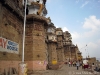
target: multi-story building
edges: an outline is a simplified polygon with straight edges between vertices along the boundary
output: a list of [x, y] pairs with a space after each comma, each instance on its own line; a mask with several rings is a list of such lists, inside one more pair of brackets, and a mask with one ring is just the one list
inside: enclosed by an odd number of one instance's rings
[[48, 46], [47, 44], [48, 48], [48, 68], [51, 69], [57, 69], [58, 68], [57, 61], [57, 49], [56, 51], [57, 45], [57, 37], [55, 32], [56, 28], [52, 22], [51, 24], [49, 24], [47, 32], [47, 37], [48, 43], [47, 41]]
[[[56, 28], [53, 23], [50, 22], [50, 19], [45, 17], [47, 13], [46, 6], [45, 8], [46, 0], [28, 0], [26, 12], [26, 19], [25, 38], [25, 42], [24, 59], [24, 63], [27, 63], [27, 66], [28, 70], [46, 70], [47, 64], [53, 67], [51, 68], [54, 69], [56, 65], [56, 69], [60, 67], [58, 66], [66, 61], [64, 60], [67, 59], [76, 58], [75, 54], [73, 53], [77, 50], [75, 46], [72, 46], [71, 34], [68, 32], [66, 31], [63, 35], [63, 32], [61, 28]], [[15, 70], [18, 71], [18, 67], [19, 65], [22, 61], [23, 40], [24, 20], [24, 0], [0, 0], [0, 72], [5, 73], [3, 72], [7, 72], [11, 70], [11, 69], [15, 71]], [[77, 57], [78, 59], [78, 56]], [[10, 70], [9, 69], [10, 68]]]
[[83, 57], [82, 58], [82, 54], [79, 50], [78, 46], [76, 44], [76, 50], [77, 60], [80, 61], [81, 61]]
[[[0, 69], [3, 73], [4, 70], [9, 71], [8, 69], [13, 67], [14, 68], [18, 71], [18, 66], [20, 62], [21, 64], [22, 54], [22, 45], [23, 29], [24, 21], [23, 23], [24, 14], [23, 1], [25, 0], [0, 0], [0, 33]], [[46, 28], [48, 25], [48, 19], [44, 17], [47, 13], [47, 11], [45, 7], [46, 0], [42, 0], [38, 1], [34, 0], [28, 0], [28, 6], [26, 10], [27, 17], [26, 26], [25, 47], [25, 60], [24, 58], [25, 63], [27, 63], [29, 71], [30, 70], [46, 70], [46, 66], [48, 61], [47, 58], [47, 46], [45, 42], [46, 37]]]
[[27, 10], [28, 10], [27, 16], [26, 29], [26, 37], [24, 38], [26, 38], [25, 42], [26, 40], [25, 45], [25, 61], [28, 65], [28, 69], [31, 70], [46, 70], [47, 62], [48, 64], [47, 55], [47, 47], [45, 39], [46, 41], [46, 27], [48, 26], [48, 22], [47, 20], [49, 19], [45, 18], [45, 17], [47, 13], [47, 11], [45, 7], [45, 4], [46, 0], [36, 0], [38, 1], [34, 0], [28, 0], [28, 6]]
[[80, 51], [79, 50], [77, 44], [76, 47], [73, 43], [72, 45], [72, 39], [71, 34], [67, 31], [63, 33], [64, 37], [63, 41], [64, 49], [65, 61], [69, 62], [67, 61], [73, 61], [82, 60], [82, 56]]
[[63, 32], [61, 28], [57, 28], [56, 30], [57, 40], [57, 59], [59, 60], [57, 60], [59, 64], [62, 64], [63, 63], [65, 59], [64, 56], [64, 51], [63, 44], [63, 40], [64, 36], [63, 38]]
[[66, 32], [63, 32], [64, 37], [63, 41], [64, 51], [65, 61], [67, 61], [68, 62], [71, 58], [71, 52], [70, 48], [71, 50], [70, 46], [72, 45], [72, 39], [71, 35], [68, 31], [64, 31]]
[[5, 73], [6, 71], [6, 74], [8, 70], [9, 71], [11, 69], [16, 69], [14, 70], [18, 71], [18, 65], [21, 61], [22, 53], [22, 37], [23, 33], [22, 35], [23, 29], [23, 16], [21, 8], [21, 6], [19, 4], [22, 2], [17, 2], [17, 0], [0, 0], [0, 71]]

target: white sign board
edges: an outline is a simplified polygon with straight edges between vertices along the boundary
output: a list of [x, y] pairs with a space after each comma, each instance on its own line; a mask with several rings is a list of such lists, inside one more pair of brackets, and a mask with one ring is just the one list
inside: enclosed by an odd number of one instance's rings
[[19, 44], [17, 43], [4, 38], [0, 37], [0, 51], [4, 52], [13, 53], [19, 54]]

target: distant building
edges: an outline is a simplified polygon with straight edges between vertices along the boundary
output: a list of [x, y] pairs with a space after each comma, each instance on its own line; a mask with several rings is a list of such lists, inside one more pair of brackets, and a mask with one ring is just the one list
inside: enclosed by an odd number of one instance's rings
[[97, 60], [96, 62], [96, 57], [88, 57], [90, 58], [86, 58], [89, 62], [89, 64], [95, 63], [96, 65]]
[[80, 61], [83, 59], [82, 54], [79, 50], [78, 46], [76, 44], [76, 50], [77, 60]]

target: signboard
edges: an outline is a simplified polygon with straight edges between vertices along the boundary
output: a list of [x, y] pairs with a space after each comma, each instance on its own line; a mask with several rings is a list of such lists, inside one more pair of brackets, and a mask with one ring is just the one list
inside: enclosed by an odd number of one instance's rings
[[19, 54], [19, 44], [17, 43], [4, 38], [0, 37], [0, 51], [4, 52], [13, 53]]

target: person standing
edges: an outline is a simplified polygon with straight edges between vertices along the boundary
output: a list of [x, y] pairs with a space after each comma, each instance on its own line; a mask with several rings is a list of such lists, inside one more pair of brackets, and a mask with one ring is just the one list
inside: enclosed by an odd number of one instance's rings
[[72, 61], [70, 61], [70, 65], [72, 68]]
[[71, 66], [71, 62], [69, 60], [69, 68]]
[[76, 63], [77, 71], [79, 68], [79, 61], [77, 61]]
[[92, 73], [94, 71], [95, 67], [94, 63], [92, 63]]

